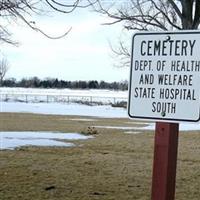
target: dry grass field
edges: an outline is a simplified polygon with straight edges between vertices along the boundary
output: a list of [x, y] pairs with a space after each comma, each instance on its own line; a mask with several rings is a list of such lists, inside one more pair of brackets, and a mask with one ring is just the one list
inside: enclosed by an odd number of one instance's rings
[[[139, 134], [126, 134], [124, 130], [114, 129], [96, 128], [97, 132], [92, 139], [75, 141], [76, 147], [22, 147], [15, 150], [4, 150], [0, 151], [0, 200], [102, 200], [150, 200], [151, 185], [154, 133], [152, 132], [144, 131]], [[85, 117], [26, 114], [4, 113], [0, 113], [0, 131], [59, 131], [68, 133], [71, 132], [87, 132], [88, 127], [97, 126], [132, 126], [129, 119], [106, 119], [96, 118], [92, 121], [88, 121], [78, 120], [78, 118], [87, 118]], [[200, 200], [200, 131], [191, 131], [189, 132], [181, 132], [179, 139], [179, 148], [177, 174], [176, 200]], [[137, 126], [142, 126], [138, 123]]]

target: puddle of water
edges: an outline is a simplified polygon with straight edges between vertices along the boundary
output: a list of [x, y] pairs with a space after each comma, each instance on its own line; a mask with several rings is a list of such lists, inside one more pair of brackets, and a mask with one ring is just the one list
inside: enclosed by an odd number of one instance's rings
[[85, 136], [78, 133], [66, 133], [46, 132], [0, 132], [0, 150], [6, 149], [10, 149], [12, 150], [18, 147], [23, 146], [60, 146], [67, 147], [76, 146], [72, 143], [69, 143], [61, 141], [56, 141], [59, 140], [64, 140], [62, 139], [69, 140], [83, 140], [88, 139], [93, 137], [91, 136]]

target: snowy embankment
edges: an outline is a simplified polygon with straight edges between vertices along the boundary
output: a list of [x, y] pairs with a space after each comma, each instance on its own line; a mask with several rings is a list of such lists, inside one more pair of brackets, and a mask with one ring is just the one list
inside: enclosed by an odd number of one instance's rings
[[83, 90], [61, 89], [47, 89], [25, 88], [0, 88], [0, 101], [13, 102], [39, 103], [48, 103], [53, 102], [66, 103], [75, 102], [100, 105], [105, 104], [103, 105], [108, 105], [117, 103], [122, 102], [127, 102], [127, 91], [123, 91], [103, 90], [92, 89], [88, 90]]
[[89, 106], [80, 104], [66, 103], [29, 103], [9, 102], [0, 102], [0, 108], [1, 112], [7, 112], [28, 113], [44, 114], [63, 115], [68, 115], [89, 116], [95, 117], [112, 118], [127, 118], [126, 109], [122, 108], [115, 108], [107, 105], [99, 106]]
[[[87, 100], [85, 97], [92, 97], [94, 101], [99, 101], [103, 104], [115, 98], [115, 100], [127, 99], [128, 94], [127, 91], [100, 90], [83, 90], [61, 89], [46, 89], [24, 88], [0, 88], [0, 93], [2, 97], [6, 94], [9, 98], [5, 101], [1, 98], [0, 106], [1, 112], [18, 112], [46, 114], [69, 115], [91, 116], [98, 117], [114, 117], [123, 118], [127, 117], [126, 110], [122, 108], [114, 108], [109, 105], [95, 106], [89, 106], [81, 104], [66, 102], [61, 102], [57, 103], [53, 102], [46, 102], [42, 101], [44, 96], [51, 95], [55, 97], [62, 97], [64, 96], [73, 97], [73, 101], [75, 99], [84, 101]], [[15, 96], [21, 94], [21, 98], [25, 98], [22, 95], [31, 95], [35, 97], [34, 102], [30, 101], [26, 103], [21, 101], [20, 96]], [[41, 103], [35, 103], [39, 101]]]

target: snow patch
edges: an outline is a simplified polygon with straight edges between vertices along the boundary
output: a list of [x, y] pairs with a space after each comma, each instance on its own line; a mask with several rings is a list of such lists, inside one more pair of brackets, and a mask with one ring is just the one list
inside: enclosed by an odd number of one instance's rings
[[0, 150], [6, 149], [10, 149], [12, 150], [18, 147], [23, 146], [58, 146], [67, 147], [76, 146], [72, 143], [68, 143], [56, 140], [83, 140], [93, 138], [92, 136], [85, 136], [78, 133], [67, 133], [47, 132], [0, 132]]
[[126, 131], [123, 133], [130, 134], [140, 134], [142, 132], [136, 131]]
[[[197, 124], [193, 123], [195, 124], [189, 123], [180, 123], [179, 128], [180, 131], [195, 131], [200, 130], [200, 124]], [[140, 130], [155, 130], [155, 123], [151, 123], [147, 126], [143, 127], [135, 127], [135, 129]]]

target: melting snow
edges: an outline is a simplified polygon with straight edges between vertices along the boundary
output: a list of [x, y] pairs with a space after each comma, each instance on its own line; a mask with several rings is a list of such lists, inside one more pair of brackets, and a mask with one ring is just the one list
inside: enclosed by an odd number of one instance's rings
[[83, 140], [88, 139], [93, 137], [91, 136], [86, 136], [76, 133], [65, 133], [47, 132], [0, 132], [0, 150], [7, 149], [13, 149], [17, 147], [24, 146], [31, 146], [29, 145], [36, 146], [60, 146], [67, 147], [74, 146], [74, 144], [72, 143], [68, 143], [61, 141], [56, 141], [59, 140], [64, 140], [62, 139], [69, 140]]
[[123, 133], [130, 134], [138, 134], [142, 132], [136, 131], [127, 131]]
[[[179, 130], [182, 131], [193, 131], [200, 130], [200, 124], [186, 123], [180, 123]], [[140, 130], [155, 130], [155, 123], [151, 123], [147, 126], [143, 127], [135, 127], [135, 129]]]

